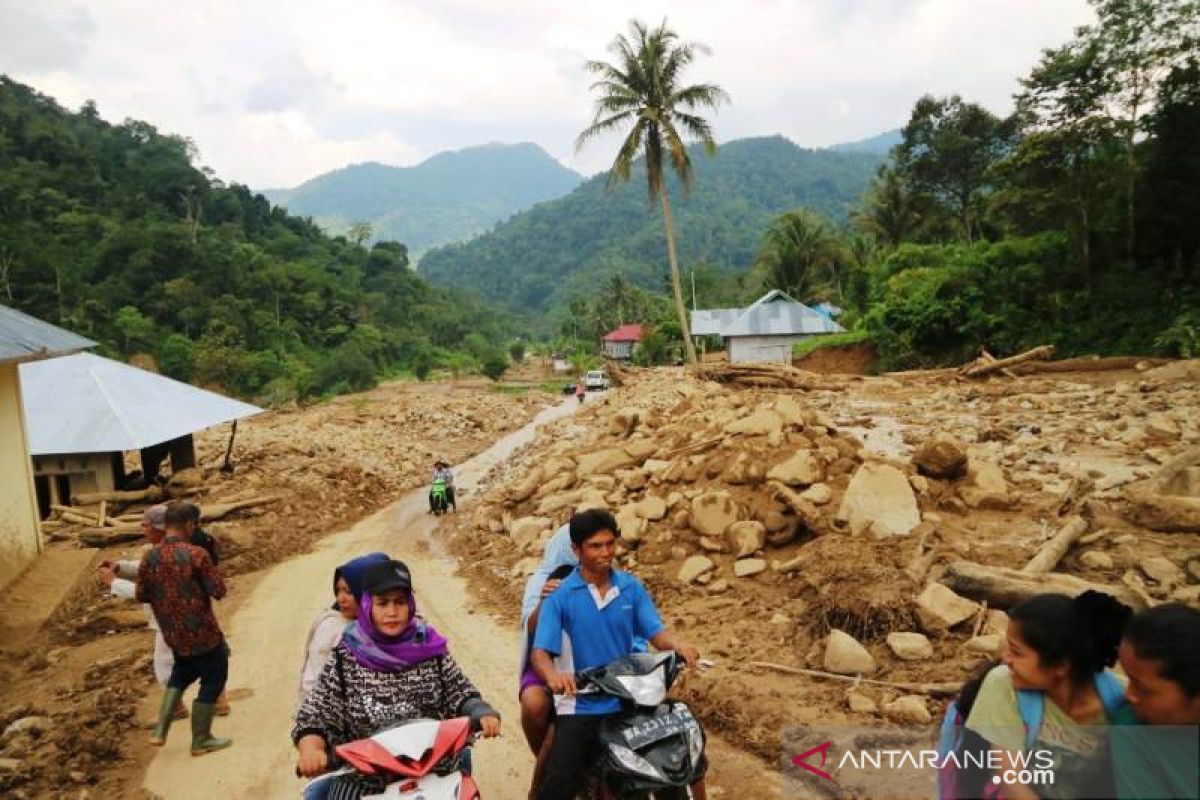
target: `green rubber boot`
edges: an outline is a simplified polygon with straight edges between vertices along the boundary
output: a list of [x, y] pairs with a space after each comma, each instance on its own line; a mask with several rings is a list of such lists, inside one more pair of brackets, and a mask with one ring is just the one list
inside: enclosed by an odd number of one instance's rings
[[197, 701], [192, 704], [191, 719], [192, 739], [191, 756], [200, 756], [232, 746], [232, 739], [214, 737], [211, 732], [212, 723], [216, 710], [216, 705], [212, 703], [202, 703]]
[[150, 737], [150, 745], [161, 746], [165, 743], [168, 732], [175, 715], [177, 707], [180, 703], [183, 695], [183, 690], [168, 687], [164, 692], [157, 723], [152, 730]]

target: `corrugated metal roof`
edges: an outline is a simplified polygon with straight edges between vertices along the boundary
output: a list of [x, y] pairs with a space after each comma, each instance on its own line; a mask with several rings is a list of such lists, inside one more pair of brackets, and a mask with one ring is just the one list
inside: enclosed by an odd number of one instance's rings
[[744, 336], [801, 335], [843, 332], [844, 328], [823, 315], [798, 302], [779, 290], [772, 290], [749, 307], [733, 322], [720, 332], [723, 337]]
[[643, 337], [643, 326], [638, 323], [633, 323], [620, 326], [603, 337], [603, 341], [608, 342], [640, 342]]
[[211, 426], [261, 413], [258, 407], [86, 352], [27, 364], [19, 366], [31, 455], [107, 452], [139, 449], [187, 435]]
[[718, 335], [742, 313], [745, 309], [737, 308], [724, 308], [720, 309], [696, 309], [691, 312], [691, 323], [690, 328], [692, 335]]
[[76, 351], [95, 346], [96, 342], [8, 307], [0, 305], [0, 362], [33, 360]]

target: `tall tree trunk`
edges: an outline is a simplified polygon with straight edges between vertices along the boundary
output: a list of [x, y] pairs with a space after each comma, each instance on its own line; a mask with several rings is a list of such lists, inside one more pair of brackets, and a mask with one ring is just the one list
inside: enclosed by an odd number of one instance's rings
[[673, 220], [667, 191], [664, 184], [659, 191], [668, 248], [668, 253], [674, 299], [682, 335], [684, 340], [686, 356], [689, 364], [694, 364], [698, 361], [682, 296], [681, 280], [677, 260]]

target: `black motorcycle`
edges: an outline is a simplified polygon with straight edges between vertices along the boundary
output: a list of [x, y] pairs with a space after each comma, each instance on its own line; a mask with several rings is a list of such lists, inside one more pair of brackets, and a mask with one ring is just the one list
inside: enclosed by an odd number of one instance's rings
[[600, 693], [619, 698], [623, 711], [606, 719], [600, 733], [600, 752], [591, 767], [591, 797], [650, 800], [685, 800], [691, 797], [690, 787], [703, 779], [707, 766], [704, 731], [685, 703], [667, 699], [666, 694], [684, 664], [674, 652], [659, 653], [635, 653], [577, 674], [578, 694], [583, 695]]

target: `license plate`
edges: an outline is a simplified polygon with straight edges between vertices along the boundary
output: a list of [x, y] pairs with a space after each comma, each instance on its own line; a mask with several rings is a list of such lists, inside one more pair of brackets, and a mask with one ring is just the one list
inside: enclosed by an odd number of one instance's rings
[[666, 714], [640, 720], [624, 730], [624, 737], [629, 747], [636, 750], [675, 735], [681, 734], [691, 726], [695, 724], [693, 716], [686, 708], [679, 708]]

